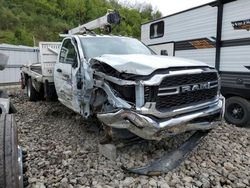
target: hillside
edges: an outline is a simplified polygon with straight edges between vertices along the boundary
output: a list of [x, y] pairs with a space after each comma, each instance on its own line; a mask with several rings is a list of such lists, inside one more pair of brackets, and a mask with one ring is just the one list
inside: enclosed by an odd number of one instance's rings
[[140, 37], [140, 27], [141, 23], [160, 17], [162, 13], [153, 10], [151, 4], [138, 4], [132, 8], [126, 7], [123, 5], [119, 4], [117, 0], [0, 0], [0, 43], [5, 43], [27, 45], [33, 46], [35, 41], [36, 45], [40, 41], [53, 41], [60, 40], [58, 34], [63, 32], [68, 29], [87, 22], [105, 14], [108, 9], [118, 10], [123, 18], [122, 24], [113, 28], [112, 34], [117, 34], [131, 36], [138, 38]]

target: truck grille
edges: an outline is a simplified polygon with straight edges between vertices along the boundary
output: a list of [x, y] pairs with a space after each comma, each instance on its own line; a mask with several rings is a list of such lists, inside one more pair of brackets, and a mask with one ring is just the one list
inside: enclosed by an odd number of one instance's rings
[[[181, 75], [170, 77], [166, 77], [161, 83], [159, 87], [145, 86], [145, 102], [156, 102], [156, 109], [160, 111], [164, 111], [170, 108], [175, 109], [179, 107], [187, 105], [196, 103], [205, 102], [213, 99], [217, 96], [218, 86], [218, 77], [216, 72], [209, 72], [205, 73], [188, 75]], [[213, 82], [213, 87], [205, 89], [197, 90], [186, 92], [177, 92], [177, 90], [172, 88], [178, 88], [178, 86], [184, 86], [198, 84], [203, 83], [207, 83], [209, 82]], [[167, 89], [164, 91], [165, 87]], [[176, 90], [176, 94], [175, 91]]]
[[168, 108], [173, 108], [194, 103], [204, 102], [213, 99], [217, 94], [218, 87], [207, 90], [193, 91], [193, 92], [177, 94], [177, 95], [158, 96], [156, 99], [156, 109], [160, 110], [164, 110]]
[[200, 83], [212, 81], [217, 81], [217, 73], [215, 72], [210, 72], [206, 73], [197, 74], [185, 75], [180, 75], [171, 77], [167, 77], [161, 82], [160, 87], [167, 87], [178, 86], [190, 84]]

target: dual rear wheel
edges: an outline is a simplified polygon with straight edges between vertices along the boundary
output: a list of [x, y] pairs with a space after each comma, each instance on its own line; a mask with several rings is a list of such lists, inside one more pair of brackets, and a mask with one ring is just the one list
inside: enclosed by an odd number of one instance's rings
[[38, 92], [33, 85], [33, 82], [31, 78], [28, 78], [26, 82], [26, 84], [27, 94], [30, 101], [34, 101], [43, 100], [44, 98], [48, 101], [54, 101], [58, 98], [57, 97], [56, 91], [54, 85], [50, 85], [46, 80], [44, 85], [43, 83]]

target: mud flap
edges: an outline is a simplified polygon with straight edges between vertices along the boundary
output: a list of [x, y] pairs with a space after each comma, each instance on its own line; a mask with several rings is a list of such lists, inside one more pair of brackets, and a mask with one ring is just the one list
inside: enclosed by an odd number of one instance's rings
[[155, 176], [164, 174], [174, 169], [180, 165], [186, 158], [196, 147], [200, 142], [209, 132], [209, 131], [204, 132], [200, 131], [197, 131], [184, 143], [178, 148], [175, 150], [169, 153], [164, 154], [161, 158], [155, 161], [154, 161], [150, 164], [143, 167], [133, 168], [127, 168], [123, 166], [122, 165], [122, 169], [128, 172], [142, 175]]

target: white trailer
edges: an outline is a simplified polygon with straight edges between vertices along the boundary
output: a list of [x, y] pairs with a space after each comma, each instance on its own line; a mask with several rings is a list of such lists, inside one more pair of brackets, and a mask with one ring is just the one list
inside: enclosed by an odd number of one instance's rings
[[250, 72], [250, 0], [217, 0], [204, 5], [180, 12], [146, 23], [141, 25], [141, 40], [158, 54], [181, 57], [202, 61], [216, 68], [221, 73], [222, 93], [227, 99], [225, 117], [229, 122], [238, 125], [246, 125], [250, 123]]

